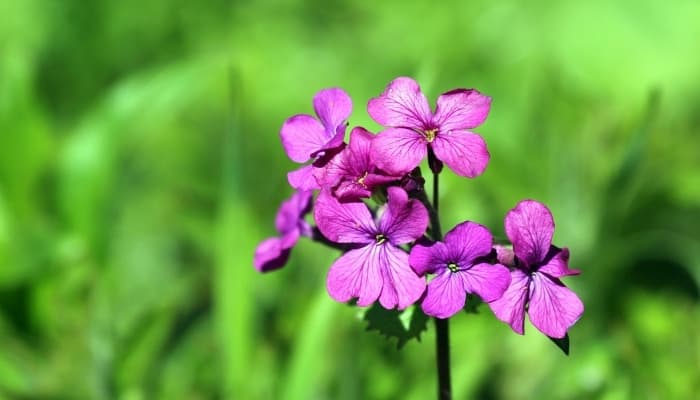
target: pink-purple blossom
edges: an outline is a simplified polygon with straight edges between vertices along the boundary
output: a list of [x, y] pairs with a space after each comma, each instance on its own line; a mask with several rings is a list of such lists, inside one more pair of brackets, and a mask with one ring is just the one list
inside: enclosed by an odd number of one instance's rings
[[483, 257], [488, 256], [492, 250], [492, 235], [485, 226], [468, 221], [458, 225], [445, 235], [444, 242], [439, 241], [429, 245], [418, 244], [412, 248], [409, 259], [410, 264], [418, 274], [432, 273], [436, 276], [429, 282], [426, 294], [422, 302], [422, 309], [426, 314], [440, 318], [448, 318], [457, 313], [464, 307], [467, 293], [477, 293], [485, 303], [499, 299], [510, 283], [509, 269], [499, 264], [492, 265], [484, 261]]
[[524, 200], [508, 213], [505, 219], [505, 231], [513, 246], [512, 255], [505, 248], [497, 249], [499, 260], [504, 263], [512, 259], [511, 283], [501, 298], [488, 304], [498, 318], [509, 324], [514, 331], [520, 334], [524, 334], [524, 317], [526, 310], [533, 325], [543, 333], [552, 338], [563, 338], [569, 329], [580, 317], [584, 310], [583, 304], [576, 294], [565, 286], [559, 278], [581, 273], [568, 268], [569, 251], [565, 248], [560, 249], [551, 244], [554, 231], [554, 222], [551, 212], [545, 205], [533, 200]]
[[401, 176], [390, 176], [377, 168], [370, 162], [370, 150], [371, 142], [376, 136], [361, 127], [356, 127], [351, 131], [349, 145], [332, 159], [323, 169], [317, 169], [317, 180], [321, 186], [332, 188], [333, 194], [342, 201], [354, 200], [370, 197], [374, 188], [401, 179]]
[[408, 254], [399, 246], [407, 244], [419, 238], [425, 233], [428, 223], [428, 213], [424, 205], [415, 199], [409, 199], [406, 192], [398, 187], [388, 187], [388, 201], [384, 209], [380, 209], [375, 220], [364, 202], [353, 202], [341, 203], [327, 190], [323, 190], [317, 200], [314, 210], [315, 221], [321, 233], [331, 241], [353, 245], [353, 249], [340, 256], [332, 265], [327, 275], [327, 288], [331, 297], [340, 302], [346, 302], [356, 297], [358, 306], [369, 306], [378, 299], [381, 305], [387, 309], [404, 309], [418, 300], [425, 290], [425, 279], [417, 275], [408, 263]]
[[280, 135], [285, 152], [292, 161], [299, 163], [313, 162], [287, 174], [291, 186], [298, 190], [314, 190], [320, 187], [316, 181], [314, 174], [314, 169], [323, 167], [333, 155], [342, 150], [347, 120], [352, 111], [352, 101], [345, 91], [338, 88], [331, 88], [318, 91], [313, 100], [313, 106], [318, 119], [306, 114], [295, 115], [286, 120], [281, 128]]
[[470, 131], [484, 122], [490, 110], [491, 98], [473, 89], [457, 89], [444, 93], [438, 97], [434, 114], [417, 82], [408, 77], [399, 77], [392, 81], [379, 97], [371, 99], [368, 104], [368, 112], [375, 121], [389, 129], [380, 132], [372, 145], [372, 160], [380, 168], [392, 174], [400, 174], [407, 173], [420, 164], [431, 148], [437, 159], [443, 162], [458, 175], [473, 178], [483, 173], [490, 158], [485, 142], [479, 135]]
[[279, 236], [267, 238], [261, 242], [255, 250], [254, 261], [255, 268], [260, 272], [266, 272], [281, 268], [285, 265], [289, 257], [291, 251], [301, 236], [310, 237], [312, 234], [312, 230], [309, 224], [304, 220], [304, 216], [311, 211], [312, 191], [297, 191], [290, 198], [282, 202], [276, 216], [275, 223]]

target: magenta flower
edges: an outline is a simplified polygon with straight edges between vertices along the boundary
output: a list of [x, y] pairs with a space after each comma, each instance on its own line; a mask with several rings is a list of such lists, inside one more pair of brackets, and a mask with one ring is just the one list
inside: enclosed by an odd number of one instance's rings
[[444, 242], [436, 242], [429, 246], [417, 245], [412, 248], [409, 259], [410, 264], [418, 274], [432, 273], [437, 275], [428, 283], [426, 295], [422, 303], [422, 308], [425, 313], [438, 318], [448, 318], [457, 313], [464, 307], [467, 293], [477, 293], [485, 303], [501, 298], [510, 281], [510, 274], [507, 268], [498, 264], [494, 265], [481, 261], [480, 258], [489, 255], [492, 249], [492, 236], [487, 228], [479, 224], [467, 221], [458, 225], [445, 235]]
[[501, 261], [513, 260], [514, 268], [511, 272], [511, 284], [501, 298], [489, 304], [497, 318], [509, 324], [514, 331], [520, 334], [524, 334], [524, 316], [526, 309], [533, 326], [548, 336], [554, 338], [563, 338], [569, 329], [582, 315], [584, 307], [580, 299], [560, 281], [560, 277], [579, 274], [579, 270], [572, 270], [568, 268], [569, 253], [567, 248], [560, 249], [552, 245], [554, 226], [552, 214], [546, 206], [534, 200], [524, 200], [508, 213], [505, 219], [505, 228], [507, 236], [513, 244], [513, 251], [515, 258], [504, 248], [500, 248], [498, 256]]
[[285, 265], [288, 259], [292, 248], [294, 247], [300, 236], [311, 237], [312, 230], [309, 224], [304, 220], [304, 216], [311, 210], [312, 191], [297, 191], [290, 198], [282, 202], [276, 216], [275, 222], [276, 228], [280, 236], [268, 238], [262, 241], [255, 250], [254, 263], [255, 268], [260, 272], [266, 272], [281, 268]]
[[371, 99], [368, 104], [368, 112], [375, 121], [388, 128], [379, 134], [372, 144], [372, 160], [380, 168], [392, 174], [404, 174], [415, 168], [428, 153], [428, 148], [432, 148], [436, 158], [442, 161], [459, 175], [472, 178], [482, 174], [486, 167], [490, 157], [484, 140], [478, 135], [469, 131], [483, 123], [489, 113], [491, 98], [471, 89], [455, 89], [439, 96], [435, 112], [431, 112], [429, 105], [417, 82], [410, 78], [402, 77], [394, 79], [379, 97]]
[[311, 160], [312, 164], [306, 165], [288, 174], [288, 180], [291, 186], [298, 190], [311, 190], [320, 188], [313, 174], [315, 168], [322, 168], [330, 157], [342, 149], [347, 120], [352, 110], [352, 103], [350, 97], [340, 88], [330, 88], [319, 91], [313, 99], [314, 109], [318, 119], [306, 114], [296, 115], [286, 120], [281, 129], [280, 134], [284, 149], [290, 159], [298, 163], [304, 163]]
[[349, 145], [337, 155], [322, 169], [318, 169], [317, 180], [321, 185], [331, 187], [335, 196], [342, 201], [353, 200], [370, 197], [374, 188], [393, 181], [399, 180], [402, 176], [390, 176], [377, 169], [370, 161], [370, 145], [375, 136], [363, 128], [357, 127], [351, 131]]
[[425, 289], [425, 279], [418, 276], [409, 265], [407, 253], [400, 246], [415, 240], [424, 234], [428, 224], [428, 211], [418, 200], [409, 199], [405, 191], [397, 187], [388, 187], [388, 202], [385, 209], [381, 210], [375, 222], [366, 205], [361, 202], [341, 203], [326, 190], [322, 191], [315, 205], [314, 216], [317, 225], [322, 234], [332, 241], [354, 245], [353, 249], [340, 256], [332, 265], [327, 276], [327, 288], [331, 297], [340, 302], [346, 302], [353, 298], [358, 298], [357, 305], [366, 307], [379, 299], [380, 304], [387, 309], [397, 308], [404, 309], [419, 299]]

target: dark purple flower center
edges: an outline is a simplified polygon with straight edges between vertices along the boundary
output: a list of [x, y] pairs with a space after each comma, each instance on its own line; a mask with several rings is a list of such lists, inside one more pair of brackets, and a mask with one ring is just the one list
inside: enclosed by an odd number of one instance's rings
[[453, 262], [451, 262], [447, 264], [447, 268], [452, 272], [455, 273], [459, 271], [460, 270], [459, 265]]

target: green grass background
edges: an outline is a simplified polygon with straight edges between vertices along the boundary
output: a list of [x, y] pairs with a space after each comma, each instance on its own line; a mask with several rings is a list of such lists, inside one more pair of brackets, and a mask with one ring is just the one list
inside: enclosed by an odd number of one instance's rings
[[0, 399], [429, 399], [435, 394], [433, 329], [400, 351], [356, 318], [356, 309], [332, 301], [325, 292], [325, 274], [337, 252], [302, 240], [285, 270], [260, 276], [251, 266], [255, 244], [274, 233], [273, 220], [279, 202], [290, 194], [285, 173], [296, 166], [286, 158], [277, 137], [282, 121], [295, 113], [311, 113], [311, 98], [321, 87], [340, 86], [349, 92], [355, 103], [351, 124], [380, 129], [366, 114], [365, 104], [397, 75], [416, 77], [431, 100], [453, 87], [475, 87], [494, 98], [490, 118], [479, 128], [493, 156], [485, 174], [472, 181], [444, 172], [440, 210], [445, 230], [466, 219], [478, 220], [503, 237], [502, 216], [522, 198], [535, 198], [551, 206], [557, 225], [555, 244], [571, 248], [571, 266], [584, 272], [566, 281], [586, 303], [586, 313], [570, 332], [573, 349], [568, 359], [528, 324], [525, 337], [514, 334], [483, 306], [479, 315], [459, 314], [451, 325], [455, 399], [690, 399], [700, 393], [700, 28], [700, 4], [696, 1], [441, 1], [168, 1], [164, 0], [80, 1], [0, 0]]

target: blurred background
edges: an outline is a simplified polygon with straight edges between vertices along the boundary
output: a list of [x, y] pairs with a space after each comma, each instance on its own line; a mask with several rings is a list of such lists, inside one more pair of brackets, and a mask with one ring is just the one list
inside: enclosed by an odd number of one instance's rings
[[398, 75], [414, 76], [432, 102], [445, 90], [472, 86], [494, 98], [490, 118], [477, 130], [487, 141], [492, 157], [487, 172], [476, 180], [459, 179], [447, 169], [443, 175], [441, 211], [444, 230], [466, 219], [478, 220], [503, 237], [502, 217], [523, 197], [548, 203], [558, 223], [554, 243], [571, 248], [571, 266], [584, 272], [565, 281], [585, 302], [586, 312], [571, 331], [571, 356], [567, 358], [529, 324], [525, 336], [516, 335], [482, 306], [478, 315], [461, 314], [452, 319], [453, 386], [456, 399], [691, 399], [700, 393], [700, 77], [700, 4], [696, 1], [561, 1], [445, 1], [441, 2], [211, 1], [124, 0], [103, 2], [0, 0], [0, 399], [430, 399], [436, 394], [433, 327], [400, 351], [357, 318], [357, 309], [332, 301], [325, 292], [325, 273], [338, 252], [301, 240], [285, 269], [262, 276], [254, 271], [251, 258], [258, 241], [275, 234], [273, 221], [279, 202], [290, 195], [285, 173], [297, 166], [285, 157], [277, 136], [283, 120], [296, 113], [312, 113], [311, 99], [319, 89], [338, 85], [348, 91], [356, 104], [349, 123], [379, 130], [366, 114], [366, 103]]

